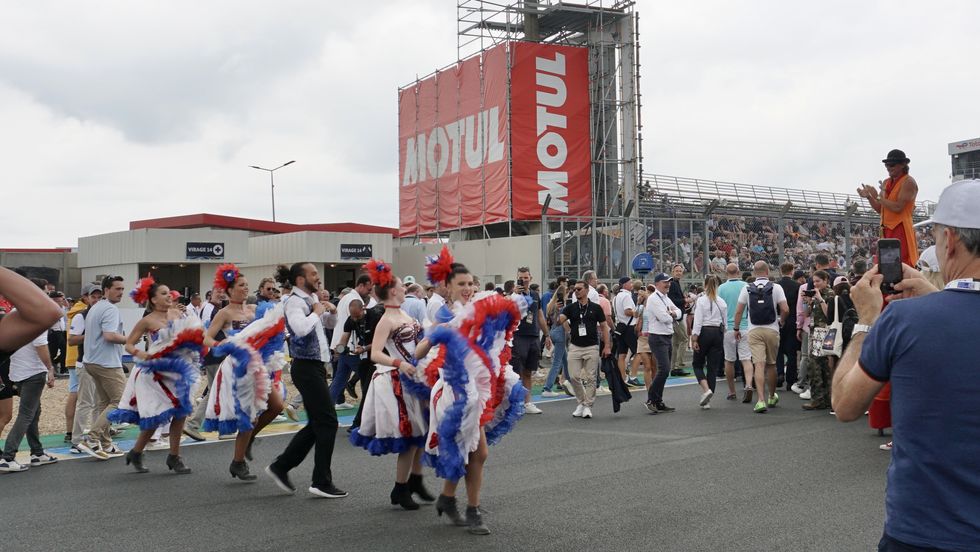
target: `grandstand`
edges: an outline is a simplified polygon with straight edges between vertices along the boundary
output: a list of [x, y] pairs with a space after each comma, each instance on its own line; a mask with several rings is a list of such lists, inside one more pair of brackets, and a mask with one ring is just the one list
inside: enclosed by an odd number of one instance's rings
[[[595, 265], [603, 278], [611, 280], [629, 272], [629, 262], [636, 253], [647, 250], [662, 269], [677, 263], [683, 264], [689, 277], [720, 272], [729, 261], [747, 271], [756, 260], [764, 260], [775, 266], [787, 260], [802, 268], [811, 267], [815, 254], [826, 252], [836, 267], [847, 268], [853, 260], [874, 256], [879, 227], [879, 216], [858, 196], [830, 192], [802, 190], [650, 174], [642, 177], [635, 214], [632, 205], [626, 205], [623, 217], [549, 217], [546, 222], [542, 248], [547, 275], [578, 274]], [[922, 201], [916, 207], [915, 220], [927, 219], [936, 204]], [[919, 235], [921, 248], [929, 245], [930, 234], [923, 232]]]

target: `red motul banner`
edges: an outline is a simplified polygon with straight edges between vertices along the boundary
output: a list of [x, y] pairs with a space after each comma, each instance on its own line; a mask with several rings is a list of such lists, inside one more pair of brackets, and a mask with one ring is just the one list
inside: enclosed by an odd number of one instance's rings
[[592, 204], [591, 199], [590, 118], [588, 52], [585, 48], [523, 42], [513, 43], [511, 79], [512, 205], [512, 215], [514, 220], [539, 220], [547, 195], [551, 196], [548, 214], [586, 216], [591, 214]]
[[[588, 54], [585, 48], [519, 42], [500, 44], [399, 92], [399, 235], [426, 234], [505, 221], [540, 219], [542, 206], [550, 194], [549, 214], [587, 216], [591, 213], [590, 119], [588, 77]], [[510, 106], [508, 102], [508, 64], [510, 68]]]
[[401, 91], [399, 97], [399, 158], [400, 162], [399, 233], [404, 236], [429, 233], [508, 220], [510, 195], [507, 96], [507, 45], [499, 45]]

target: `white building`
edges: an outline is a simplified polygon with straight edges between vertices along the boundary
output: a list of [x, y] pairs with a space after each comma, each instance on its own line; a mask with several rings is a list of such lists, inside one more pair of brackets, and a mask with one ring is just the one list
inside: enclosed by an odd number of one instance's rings
[[[223, 263], [235, 263], [246, 277], [253, 293], [263, 277], [272, 276], [277, 265], [306, 261], [313, 262], [319, 269], [324, 288], [332, 291], [352, 284], [361, 266], [371, 257], [392, 259], [392, 239], [395, 229], [354, 223], [319, 224], [300, 225], [207, 214], [190, 215], [130, 222], [129, 230], [80, 238], [77, 258], [82, 282], [98, 282], [108, 274], [123, 276], [129, 288], [140, 277], [151, 274], [159, 281], [187, 296], [196, 292], [203, 295], [211, 289], [216, 267]], [[131, 311], [125, 316], [130, 322], [139, 311], [126, 295], [119, 307]]]

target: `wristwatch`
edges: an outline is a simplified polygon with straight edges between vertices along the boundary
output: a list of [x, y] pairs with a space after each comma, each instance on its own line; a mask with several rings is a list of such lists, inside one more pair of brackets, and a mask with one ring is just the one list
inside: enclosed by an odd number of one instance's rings
[[862, 324], [854, 324], [852, 332], [852, 338], [860, 333], [868, 333], [871, 327], [870, 325]]

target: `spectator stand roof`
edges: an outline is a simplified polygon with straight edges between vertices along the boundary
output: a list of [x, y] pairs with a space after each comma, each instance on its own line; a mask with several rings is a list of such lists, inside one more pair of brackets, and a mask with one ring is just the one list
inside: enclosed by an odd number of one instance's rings
[[[786, 216], [790, 218], [814, 219], [841, 221], [849, 218], [856, 222], [865, 219], [869, 221], [879, 221], [879, 215], [873, 211], [864, 199], [857, 196], [816, 190], [803, 190], [652, 174], [643, 174], [639, 193], [641, 216], [697, 217], [713, 213], [748, 216]], [[929, 202], [919, 202], [914, 216], [916, 220], [928, 218], [934, 203]]]

